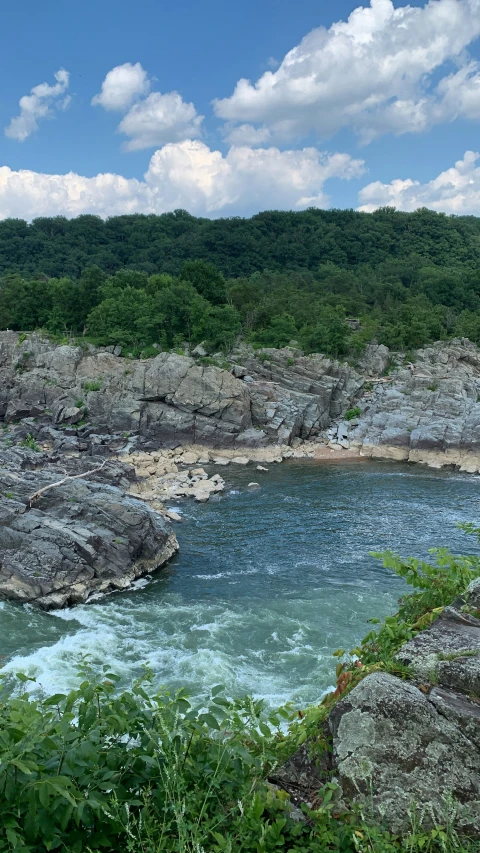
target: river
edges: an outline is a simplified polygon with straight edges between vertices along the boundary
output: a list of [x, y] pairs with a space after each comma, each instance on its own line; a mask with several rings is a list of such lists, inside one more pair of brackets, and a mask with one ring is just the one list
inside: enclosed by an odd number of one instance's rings
[[[393, 613], [405, 585], [369, 553], [389, 549], [426, 558], [430, 547], [447, 546], [458, 552], [480, 553], [477, 541], [456, 529], [458, 520], [480, 520], [480, 478], [399, 463], [373, 462], [321, 463], [292, 461], [270, 466], [269, 473], [256, 472], [254, 467], [220, 469], [228, 484], [225, 494], [204, 505], [182, 502], [183, 523], [175, 526], [181, 549], [170, 565], [126, 594], [115, 594], [84, 606], [48, 613], [0, 602], [0, 639], [5, 673], [26, 672], [47, 692], [63, 691], [76, 684], [79, 655], [89, 653], [94, 666], [108, 663], [127, 686], [149, 662], [158, 684], [172, 687], [185, 686], [198, 697], [220, 682], [234, 695], [249, 693], [264, 697], [272, 707], [291, 700], [297, 707], [318, 701], [332, 684], [335, 661], [331, 654], [337, 647], [352, 648], [369, 630], [368, 619]], [[261, 489], [247, 488], [252, 479], [261, 483]]]

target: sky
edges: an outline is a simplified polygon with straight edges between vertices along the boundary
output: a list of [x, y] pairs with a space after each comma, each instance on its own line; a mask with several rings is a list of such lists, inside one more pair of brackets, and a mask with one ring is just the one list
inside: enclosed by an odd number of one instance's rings
[[181, 208], [201, 217], [248, 216], [265, 209], [352, 208], [371, 211], [385, 204], [409, 211], [424, 206], [451, 214], [480, 214], [480, 0], [371, 0], [363, 6], [347, 0], [179, 0], [31, 0], [3, 5], [0, 33], [0, 219], [91, 213], [104, 217], [135, 212], [158, 213]]

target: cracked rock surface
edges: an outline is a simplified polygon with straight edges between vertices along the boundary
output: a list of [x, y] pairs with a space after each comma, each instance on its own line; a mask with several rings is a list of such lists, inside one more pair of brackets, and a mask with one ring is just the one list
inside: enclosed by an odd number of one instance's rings
[[353, 368], [321, 356], [306, 357], [298, 350], [265, 350], [259, 359], [249, 347], [240, 347], [232, 356], [231, 370], [202, 364], [186, 356], [164, 352], [148, 360], [122, 358], [110, 352], [87, 346], [57, 346], [36, 333], [21, 337], [13, 331], [0, 332], [0, 420], [11, 422], [27, 418], [47, 418], [56, 426], [81, 425], [86, 416], [98, 434], [137, 434], [145, 447], [155, 448], [166, 444], [197, 443], [220, 447], [266, 445], [270, 443], [289, 443], [295, 438], [308, 438], [317, 434], [349, 407], [350, 400], [362, 389], [363, 379]]
[[276, 775], [275, 780], [299, 800], [314, 801], [319, 788], [333, 775], [340, 787], [340, 808], [349, 802], [359, 805], [366, 817], [385, 823], [395, 834], [411, 830], [412, 811], [426, 826], [454, 824], [458, 831], [478, 837], [480, 830], [480, 579], [471, 584], [466, 593], [446, 608], [433, 624], [403, 647], [397, 658], [413, 668], [413, 681], [406, 681], [384, 672], [369, 674], [342, 700], [335, 705], [328, 719], [332, 752], [328, 769], [325, 764], [325, 756], [304, 745]]
[[34, 604], [44, 609], [52, 609], [84, 602], [94, 595], [127, 588], [135, 579], [160, 567], [174, 554], [178, 547], [177, 540], [166, 520], [147, 505], [125, 494], [124, 490], [129, 484], [128, 466], [108, 461], [102, 470], [84, 479], [70, 480], [46, 492], [30, 503], [30, 497], [45, 486], [63, 479], [67, 473], [72, 476], [97, 468], [101, 460], [50, 457], [22, 448], [0, 448], [0, 598]]

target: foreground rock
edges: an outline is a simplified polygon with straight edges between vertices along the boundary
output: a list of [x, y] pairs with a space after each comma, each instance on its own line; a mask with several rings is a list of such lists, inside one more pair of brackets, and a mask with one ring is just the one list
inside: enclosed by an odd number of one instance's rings
[[465, 594], [444, 611], [429, 629], [419, 634], [402, 648], [398, 658], [413, 669], [413, 681], [405, 681], [384, 672], [371, 673], [341, 701], [334, 706], [328, 720], [332, 752], [327, 761], [325, 753], [316, 761], [314, 748], [302, 747], [280, 772], [275, 780], [300, 800], [314, 801], [319, 788], [332, 776], [339, 783], [342, 803], [359, 805], [366, 817], [385, 824], [397, 834], [411, 831], [412, 820], [430, 827], [434, 825], [454, 825], [458, 830], [477, 837], [480, 832], [480, 581], [475, 581]]
[[480, 746], [467, 736], [465, 729], [480, 730], [480, 706], [464, 697], [457, 697], [435, 688], [429, 696], [413, 685], [385, 673], [376, 673], [369, 676], [344, 700], [337, 705], [330, 718], [333, 743], [335, 771], [345, 799], [366, 808], [376, 821], [384, 820], [395, 833], [408, 832], [413, 823], [444, 826], [452, 822], [466, 831], [480, 832]]
[[46, 491], [34, 500], [30, 501], [32, 495], [52, 483], [62, 480], [67, 472], [73, 476], [98, 467], [98, 461], [61, 458], [53, 462], [39, 453], [18, 448], [1, 450], [0, 485], [0, 598], [34, 604], [47, 610], [88, 601], [93, 595], [127, 588], [136, 579], [162, 566], [177, 551], [178, 545], [167, 521], [147, 505], [126, 495], [124, 489], [130, 485], [127, 468], [111, 461], [87, 478], [72, 480]]

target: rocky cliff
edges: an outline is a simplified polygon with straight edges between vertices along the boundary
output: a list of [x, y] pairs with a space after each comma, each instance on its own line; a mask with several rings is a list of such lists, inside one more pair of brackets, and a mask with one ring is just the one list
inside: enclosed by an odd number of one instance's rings
[[225, 370], [175, 353], [162, 353], [149, 360], [127, 360], [108, 352], [73, 346], [55, 346], [38, 334], [22, 336], [12, 332], [0, 332], [0, 418], [9, 422], [30, 417], [57, 426], [90, 423], [89, 434], [137, 434], [145, 446], [175, 445], [194, 442], [222, 447], [235, 445], [256, 446], [272, 443], [289, 443], [296, 437], [304, 439], [316, 435], [344, 411], [362, 388], [363, 378], [350, 367], [317, 355], [308, 358], [293, 350], [264, 350], [257, 359], [251, 349], [244, 347], [232, 355], [232, 369]]
[[[355, 367], [316, 355], [307, 356], [295, 349], [255, 351], [243, 345], [232, 354], [226, 369], [174, 353], [162, 353], [149, 360], [127, 360], [113, 353], [75, 346], [56, 346], [37, 334], [22, 337], [12, 332], [0, 332], [0, 420], [11, 422], [31, 418], [27, 425], [31, 433], [49, 441], [52, 435], [41, 430], [71, 427], [70, 444], [74, 432], [82, 450], [104, 444], [102, 437], [109, 436], [108, 446], [118, 449], [133, 435], [144, 448], [173, 447], [183, 444], [199, 444], [214, 447], [259, 447], [315, 439], [329, 441], [332, 447], [353, 448], [363, 455], [421, 462], [437, 466], [454, 464], [469, 472], [480, 471], [480, 349], [466, 340], [442, 341], [417, 352], [413, 363], [400, 354], [390, 354], [385, 347], [371, 344]], [[358, 417], [350, 421], [342, 420], [342, 415], [353, 407], [361, 409]]]
[[471, 473], [480, 471], [480, 350], [466, 339], [437, 343], [416, 352], [414, 362], [406, 362], [403, 356], [394, 358], [391, 373], [378, 381], [366, 379], [363, 396], [359, 403], [362, 411], [359, 418], [350, 422], [341, 422], [333, 427], [328, 436], [332, 442], [359, 449], [362, 455], [426, 463], [435, 467], [453, 465]]

